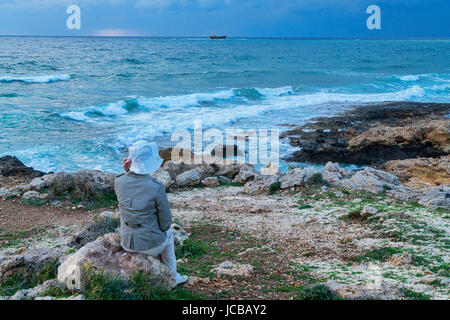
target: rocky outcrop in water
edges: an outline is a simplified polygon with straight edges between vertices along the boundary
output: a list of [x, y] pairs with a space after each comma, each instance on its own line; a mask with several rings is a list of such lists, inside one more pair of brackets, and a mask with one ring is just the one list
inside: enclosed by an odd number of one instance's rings
[[437, 157], [449, 154], [450, 141], [449, 128], [450, 122], [444, 116], [450, 113], [450, 104], [405, 102], [388, 102], [384, 103], [359, 106], [333, 117], [320, 117], [302, 126], [284, 132], [280, 137], [288, 138], [291, 145], [301, 149], [293, 153], [287, 160], [300, 162], [325, 163], [329, 161], [354, 164], [381, 164], [385, 161], [420, 157]]
[[13, 156], [5, 156], [0, 158], [0, 175], [7, 177], [7, 176], [11, 176], [26, 177], [33, 178], [42, 176], [46, 173], [39, 171], [35, 170], [31, 167], [26, 166], [17, 158]]

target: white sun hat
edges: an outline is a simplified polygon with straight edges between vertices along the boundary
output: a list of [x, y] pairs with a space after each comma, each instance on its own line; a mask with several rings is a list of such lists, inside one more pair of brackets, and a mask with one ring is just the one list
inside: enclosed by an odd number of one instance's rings
[[130, 171], [137, 174], [150, 174], [154, 172], [162, 165], [163, 159], [160, 158], [157, 144], [153, 142], [151, 143], [147, 141], [143, 140], [139, 140], [129, 147], [129, 157], [132, 161], [130, 168]]

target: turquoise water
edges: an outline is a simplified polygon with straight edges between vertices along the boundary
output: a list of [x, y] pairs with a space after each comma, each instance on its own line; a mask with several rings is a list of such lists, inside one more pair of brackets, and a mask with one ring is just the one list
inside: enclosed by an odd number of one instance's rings
[[[300, 124], [315, 116], [333, 114], [357, 103], [406, 100], [436, 102], [450, 102], [450, 40], [312, 40], [232, 39], [221, 41], [191, 38], [53, 38], [1, 37], [0, 45], [0, 156], [8, 154], [16, 155], [26, 164], [45, 171], [66, 170], [72, 171], [85, 167], [120, 172], [120, 162], [128, 145], [141, 138], [153, 139], [163, 146], [173, 145], [169, 138], [175, 129], [193, 129], [194, 119], [202, 119], [204, 129], [249, 128], [284, 128], [283, 124], [295, 123]], [[282, 140], [281, 153], [286, 154], [294, 151]]]

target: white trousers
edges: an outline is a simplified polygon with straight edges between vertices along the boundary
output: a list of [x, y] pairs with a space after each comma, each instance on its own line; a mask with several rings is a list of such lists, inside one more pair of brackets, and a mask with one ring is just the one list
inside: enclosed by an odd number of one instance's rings
[[174, 239], [172, 230], [171, 228], [166, 231], [166, 241], [160, 245], [156, 247], [149, 249], [141, 251], [128, 250], [124, 249], [129, 252], [140, 253], [152, 256], [153, 257], [158, 258], [158, 256], [161, 256], [161, 260], [170, 270], [174, 277], [176, 277], [177, 273], [176, 258], [174, 248]]

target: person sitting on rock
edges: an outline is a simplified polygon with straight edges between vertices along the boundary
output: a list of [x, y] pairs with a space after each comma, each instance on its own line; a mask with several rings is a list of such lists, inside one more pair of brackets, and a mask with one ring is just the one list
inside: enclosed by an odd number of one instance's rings
[[178, 274], [174, 246], [174, 237], [172, 233], [172, 215], [164, 185], [149, 175], [158, 169], [163, 161], [160, 157], [156, 143], [150, 143], [141, 139], [129, 148], [129, 157], [122, 160], [125, 172], [115, 178], [114, 187], [118, 199], [121, 221], [121, 244], [125, 251], [141, 253], [155, 257], [161, 256], [162, 262], [168, 266], [176, 281], [177, 285], [187, 281], [189, 277]]

